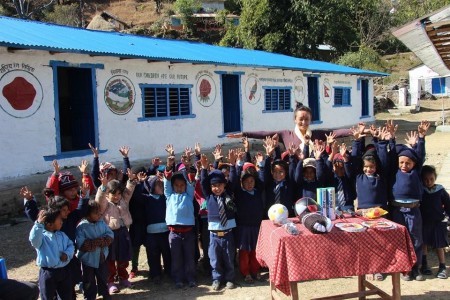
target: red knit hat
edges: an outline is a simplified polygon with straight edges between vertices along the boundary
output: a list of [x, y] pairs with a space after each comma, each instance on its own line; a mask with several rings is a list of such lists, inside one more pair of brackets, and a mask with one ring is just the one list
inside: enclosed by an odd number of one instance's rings
[[242, 170], [245, 171], [249, 168], [251, 167], [256, 168], [254, 164], [253, 163], [245, 162], [243, 165], [243, 166]]
[[112, 170], [117, 170], [117, 169], [112, 163], [106, 162], [104, 162], [100, 164], [100, 172], [102, 173], [106, 172], [107, 173]]
[[73, 175], [69, 172], [63, 172], [65, 173], [60, 173], [59, 178], [59, 191], [62, 192], [69, 189], [76, 187], [77, 189], [79, 186], [79, 184]]

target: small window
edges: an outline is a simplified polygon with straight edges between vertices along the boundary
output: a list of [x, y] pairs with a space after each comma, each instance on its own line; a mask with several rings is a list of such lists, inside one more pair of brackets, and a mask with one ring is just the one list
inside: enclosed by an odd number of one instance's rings
[[144, 118], [170, 118], [182, 116], [187, 116], [191, 114], [190, 101], [190, 88], [185, 87], [167, 86], [148, 86], [143, 88], [144, 107], [143, 110]]
[[287, 111], [291, 110], [291, 90], [284, 88], [264, 88], [265, 98], [265, 111]]
[[334, 105], [337, 106], [346, 106], [351, 105], [351, 88], [336, 88], [335, 86], [334, 91]]

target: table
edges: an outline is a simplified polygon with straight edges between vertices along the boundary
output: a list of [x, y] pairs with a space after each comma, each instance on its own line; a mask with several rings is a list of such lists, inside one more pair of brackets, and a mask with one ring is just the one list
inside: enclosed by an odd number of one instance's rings
[[[342, 299], [352, 297], [359, 297], [363, 300], [365, 295], [376, 294], [388, 299], [400, 299], [400, 272], [410, 271], [415, 262], [416, 258], [410, 237], [405, 227], [398, 225], [395, 229], [385, 230], [369, 229], [362, 232], [345, 232], [335, 227], [328, 234], [313, 234], [301, 224], [295, 224], [301, 233], [297, 236], [289, 235], [283, 227], [276, 226], [270, 220], [264, 220], [261, 225], [256, 251], [257, 259], [261, 265], [269, 267], [272, 299], [276, 298], [276, 288], [287, 295], [291, 295], [291, 299], [298, 299], [297, 282], [311, 280], [336, 278], [348, 276], [358, 276], [358, 292], [332, 297], [326, 297], [330, 299]], [[392, 297], [365, 280], [365, 274], [373, 274], [376, 273], [392, 273], [393, 293]], [[356, 218], [348, 218], [348, 222], [360, 223], [364, 220]]]

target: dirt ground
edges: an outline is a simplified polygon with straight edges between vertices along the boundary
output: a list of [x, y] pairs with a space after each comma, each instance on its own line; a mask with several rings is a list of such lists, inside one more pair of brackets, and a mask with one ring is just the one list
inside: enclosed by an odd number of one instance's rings
[[[139, 267], [142, 271], [137, 278], [131, 280], [134, 284], [133, 288], [123, 290], [120, 294], [114, 295], [113, 299], [242, 299], [249, 300], [270, 299], [270, 290], [268, 278], [268, 272], [263, 272], [263, 281], [250, 285], [245, 284], [240, 275], [237, 276], [237, 288], [233, 290], [222, 290], [215, 292], [210, 287], [210, 274], [205, 274], [199, 269], [197, 276], [198, 287], [179, 290], [175, 289], [174, 284], [165, 277], [160, 285], [155, 285], [146, 278], [146, 271], [148, 267], [145, 262], [145, 248], [141, 247]], [[35, 251], [28, 241], [28, 233], [32, 226], [31, 222], [24, 222], [13, 226], [7, 225], [0, 226], [0, 256], [6, 258], [9, 278], [37, 282], [38, 268], [35, 264]], [[434, 278], [434, 276], [426, 276], [426, 280], [422, 282], [413, 281], [409, 282], [401, 281], [401, 288], [403, 299], [416, 299], [445, 300], [450, 299], [450, 279], [443, 280]], [[396, 116], [385, 113], [377, 114], [377, 124], [382, 124], [388, 119], [394, 119], [399, 125], [397, 140], [400, 144], [403, 140], [402, 136], [408, 131], [415, 130], [420, 120], [427, 119], [435, 123], [441, 116], [441, 101], [423, 101], [421, 113]], [[305, 282], [298, 285], [301, 299], [306, 299], [357, 291], [357, 281], [356, 276], [336, 279]], [[450, 133], [434, 132], [436, 127], [432, 127], [426, 139], [426, 148], [427, 154], [426, 163], [435, 165], [439, 171], [443, 160], [450, 151]], [[391, 290], [390, 277], [381, 282], [373, 282], [387, 292]], [[434, 272], [436, 272], [438, 263], [434, 252], [430, 252], [429, 260]], [[450, 253], [446, 252], [447, 264], [450, 260]], [[83, 299], [82, 295], [78, 294], [76, 299]], [[368, 299], [380, 299], [376, 296], [372, 296]], [[281, 299], [289, 299], [282, 295]], [[450, 105], [446, 104], [448, 110]]]

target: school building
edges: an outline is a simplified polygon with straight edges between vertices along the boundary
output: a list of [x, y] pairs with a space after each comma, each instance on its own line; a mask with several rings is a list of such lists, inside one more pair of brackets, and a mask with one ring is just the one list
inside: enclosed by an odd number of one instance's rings
[[100, 161], [117, 161], [122, 159], [118, 149], [125, 144], [131, 147], [130, 160], [150, 159], [155, 156], [163, 155], [166, 144], [174, 144], [177, 153], [198, 141], [204, 148], [229, 141], [224, 134], [243, 131], [290, 129], [294, 127], [293, 110], [299, 101], [313, 110], [313, 128], [335, 128], [351, 126], [361, 121], [373, 121], [373, 78], [386, 74], [260, 51], [222, 47], [186, 41], [161, 39], [110, 32], [95, 31], [0, 16], [0, 135], [2, 150], [0, 180], [51, 170], [51, 161], [56, 158], [62, 166], [79, 166], [81, 159], [93, 159], [88, 142], [100, 149]]

